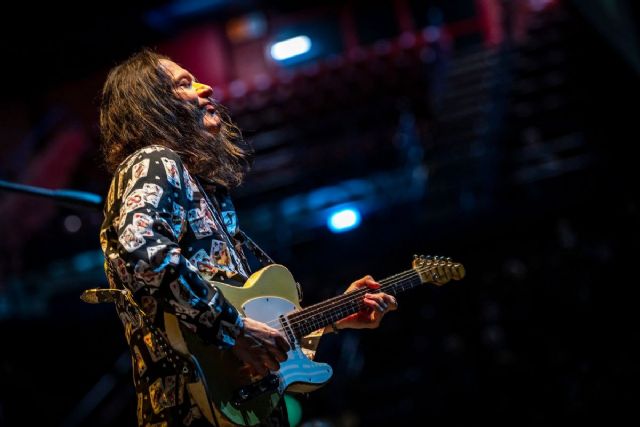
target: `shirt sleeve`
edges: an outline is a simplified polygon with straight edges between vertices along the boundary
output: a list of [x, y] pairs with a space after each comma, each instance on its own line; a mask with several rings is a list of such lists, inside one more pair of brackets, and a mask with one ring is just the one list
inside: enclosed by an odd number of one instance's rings
[[187, 191], [191, 191], [190, 184], [181, 178], [188, 175], [178, 155], [170, 149], [158, 146], [151, 146], [139, 150], [127, 159], [116, 173], [114, 180], [119, 180], [116, 186], [113, 226], [117, 233], [117, 255], [122, 261], [122, 267], [127, 269], [131, 280], [125, 284], [131, 291], [138, 302], [144, 303], [144, 298], [151, 296], [156, 299], [159, 309], [173, 314], [188, 328], [207, 342], [223, 347], [232, 347], [244, 324], [236, 309], [227, 301], [219, 290], [206, 281], [182, 253], [179, 242], [186, 229], [186, 214], [188, 206]]

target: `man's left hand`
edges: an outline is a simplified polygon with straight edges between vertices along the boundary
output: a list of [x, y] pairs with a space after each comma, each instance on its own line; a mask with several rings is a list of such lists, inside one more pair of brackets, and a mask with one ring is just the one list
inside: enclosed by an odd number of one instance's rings
[[[377, 328], [385, 314], [390, 311], [396, 310], [398, 306], [397, 301], [394, 296], [381, 292], [376, 293], [372, 292], [364, 293], [364, 308], [360, 311], [344, 318], [337, 322], [338, 329], [354, 328], [352, 329]], [[364, 287], [374, 290], [378, 289], [381, 285], [374, 280], [369, 274], [351, 284], [345, 293], [352, 292]]]

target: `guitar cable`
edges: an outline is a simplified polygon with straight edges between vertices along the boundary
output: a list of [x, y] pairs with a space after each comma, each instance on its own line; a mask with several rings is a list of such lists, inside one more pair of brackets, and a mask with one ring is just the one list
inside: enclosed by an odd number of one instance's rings
[[207, 402], [210, 408], [212, 414], [213, 426], [215, 427], [219, 427], [219, 426], [214, 406], [212, 403], [213, 397], [207, 383], [205, 379], [204, 373], [197, 359], [194, 355], [190, 354], [190, 358], [197, 373], [197, 374], [201, 379], [202, 384], [204, 387], [207, 398]]

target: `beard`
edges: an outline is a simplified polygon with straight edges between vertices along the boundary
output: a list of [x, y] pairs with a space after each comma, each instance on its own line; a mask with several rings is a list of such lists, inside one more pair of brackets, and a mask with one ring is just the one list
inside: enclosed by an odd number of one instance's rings
[[171, 147], [181, 154], [190, 171], [197, 175], [208, 179], [229, 189], [237, 187], [241, 184], [248, 169], [247, 157], [251, 153], [251, 149], [242, 136], [240, 129], [231, 119], [225, 107], [215, 102], [216, 113], [219, 117], [220, 123], [217, 132], [213, 133], [205, 129], [204, 124], [205, 112], [197, 107], [189, 108], [193, 121], [194, 117], [199, 126], [189, 126], [181, 132], [186, 138], [185, 142], [178, 147]]

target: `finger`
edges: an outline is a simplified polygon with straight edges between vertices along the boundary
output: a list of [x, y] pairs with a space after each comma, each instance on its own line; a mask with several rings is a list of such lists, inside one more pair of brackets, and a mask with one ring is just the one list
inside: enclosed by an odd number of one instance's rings
[[258, 352], [260, 350], [256, 350], [262, 348], [263, 346], [262, 342], [256, 337], [252, 335], [246, 335], [247, 338], [250, 343], [248, 348], [252, 351]]
[[268, 368], [265, 364], [260, 361], [257, 361], [253, 366], [252, 364], [253, 369], [261, 376], [265, 376], [269, 373], [269, 369]]
[[387, 308], [387, 303], [378, 299], [374, 298], [366, 298], [366, 300], [371, 301], [373, 305], [371, 307], [375, 310], [373, 311], [378, 311], [382, 314]]
[[276, 331], [275, 342], [279, 349], [286, 353], [287, 351], [291, 350], [291, 345], [289, 344], [289, 340], [280, 332]]
[[269, 370], [276, 371], [280, 369], [280, 365], [279, 363], [274, 356], [274, 355], [269, 352], [265, 352], [263, 356], [263, 360], [264, 364]]
[[364, 300], [364, 304], [369, 307], [380, 312], [384, 312], [388, 305], [379, 299], [377, 299], [370, 297], [365, 297]]
[[374, 280], [372, 276], [368, 275], [369, 276], [365, 276], [365, 283], [368, 288], [373, 289], [377, 289], [381, 287], [381, 285], [377, 282]]
[[396, 310], [398, 306], [398, 304], [396, 299], [394, 296], [386, 294], [383, 294], [383, 297], [385, 301], [388, 305], [389, 306], [389, 310]]
[[268, 349], [270, 353], [270, 355], [274, 358], [277, 363], [283, 362], [288, 359], [287, 358], [287, 354], [278, 348], [276, 347], [269, 347]]
[[270, 345], [266, 347], [269, 353], [275, 360], [279, 362], [284, 361], [288, 358], [286, 352], [284, 352], [279, 348], [276, 346], [272, 346]]
[[280, 335], [275, 335], [273, 344], [268, 344], [267, 348], [272, 355], [279, 361], [283, 361], [287, 359], [286, 348], [286, 343], [281, 342], [284, 340]]
[[264, 356], [267, 352], [263, 349], [260, 350], [255, 350], [247, 354], [245, 362], [250, 365], [251, 368], [260, 375], [264, 376], [269, 372], [265, 365], [264, 360]]
[[380, 293], [370, 294], [368, 293], [364, 296], [373, 299], [378, 302], [379, 305], [386, 309], [388, 305], [384, 298], [385, 293]]
[[278, 335], [276, 338], [276, 345], [284, 355], [284, 356], [286, 360], [288, 350], [291, 350], [291, 345], [289, 345], [289, 341], [284, 337], [282, 335]]
[[381, 287], [381, 285], [374, 280], [372, 276], [368, 275], [352, 283], [351, 287], [358, 288], [367, 287], [373, 289], [377, 289]]

